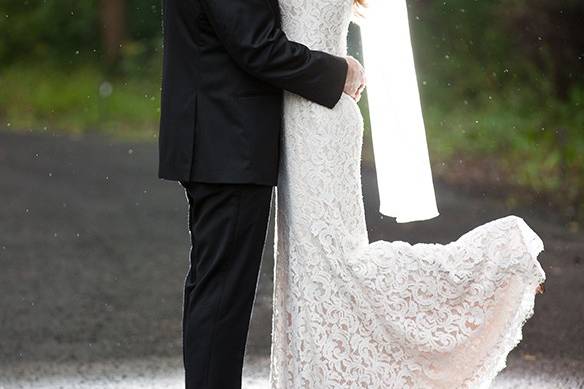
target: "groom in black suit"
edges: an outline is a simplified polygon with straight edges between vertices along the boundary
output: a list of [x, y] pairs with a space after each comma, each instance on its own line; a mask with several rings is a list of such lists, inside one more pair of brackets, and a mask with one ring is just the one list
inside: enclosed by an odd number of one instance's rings
[[350, 57], [344, 58], [309, 49], [303, 45], [288, 40], [280, 27], [278, 0], [164, 0], [164, 51], [158, 177], [181, 182], [189, 204], [189, 226], [191, 238], [190, 267], [184, 284], [183, 331], [183, 354], [187, 389], [235, 389], [241, 387], [241, 374], [246, 340], [268, 220], [272, 188], [277, 182], [280, 134], [281, 130], [283, 90], [287, 90], [330, 108], [334, 107], [343, 92], [357, 99], [364, 85], [361, 65]]

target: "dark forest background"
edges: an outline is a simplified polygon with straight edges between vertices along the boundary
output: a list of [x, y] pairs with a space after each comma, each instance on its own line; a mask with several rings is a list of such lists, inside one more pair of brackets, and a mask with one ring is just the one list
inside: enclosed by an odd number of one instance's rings
[[[409, 0], [409, 9], [418, 76], [435, 176], [496, 196], [504, 196], [511, 203], [537, 203], [554, 209], [570, 220], [575, 230], [584, 218], [584, 4], [581, 0], [509, 0], [501, 1], [467, 0]], [[159, 107], [161, 55], [161, 0], [0, 0], [0, 129], [14, 131], [65, 132], [78, 135], [95, 132], [131, 141], [156, 141]], [[359, 56], [358, 31], [353, 27], [350, 37], [352, 52]], [[365, 115], [368, 103], [364, 98], [361, 103]]]

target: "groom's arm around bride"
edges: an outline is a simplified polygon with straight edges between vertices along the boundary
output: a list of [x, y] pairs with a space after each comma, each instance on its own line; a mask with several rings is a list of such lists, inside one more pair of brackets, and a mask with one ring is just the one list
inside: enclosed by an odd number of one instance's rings
[[288, 40], [280, 28], [279, 7], [277, 0], [169, 0], [164, 2], [164, 57], [161, 114], [159, 177], [176, 180], [204, 180], [210, 182], [250, 182], [275, 185], [279, 131], [281, 127], [282, 89], [287, 90], [330, 108], [335, 105], [344, 90], [354, 96], [363, 80], [360, 67], [356, 61], [309, 49], [304, 45]]

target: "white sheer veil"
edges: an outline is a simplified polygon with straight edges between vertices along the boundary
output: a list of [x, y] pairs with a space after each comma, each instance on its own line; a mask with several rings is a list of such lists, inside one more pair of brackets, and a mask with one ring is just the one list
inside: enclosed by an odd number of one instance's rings
[[409, 25], [406, 0], [370, 0], [364, 12], [364, 17], [355, 17], [354, 21], [360, 25], [362, 39], [364, 64], [366, 72], [368, 96], [373, 144], [380, 200], [380, 213], [393, 217], [400, 223], [430, 219], [438, 215], [434, 188], [414, 62]]

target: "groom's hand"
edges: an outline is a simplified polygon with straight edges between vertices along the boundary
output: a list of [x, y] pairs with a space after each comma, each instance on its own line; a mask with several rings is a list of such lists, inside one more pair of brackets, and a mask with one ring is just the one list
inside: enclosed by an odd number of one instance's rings
[[354, 58], [351, 56], [347, 56], [346, 59], [348, 66], [347, 75], [344, 90], [344, 92], [350, 96], [358, 102], [365, 87], [366, 83], [365, 73], [363, 66]]

